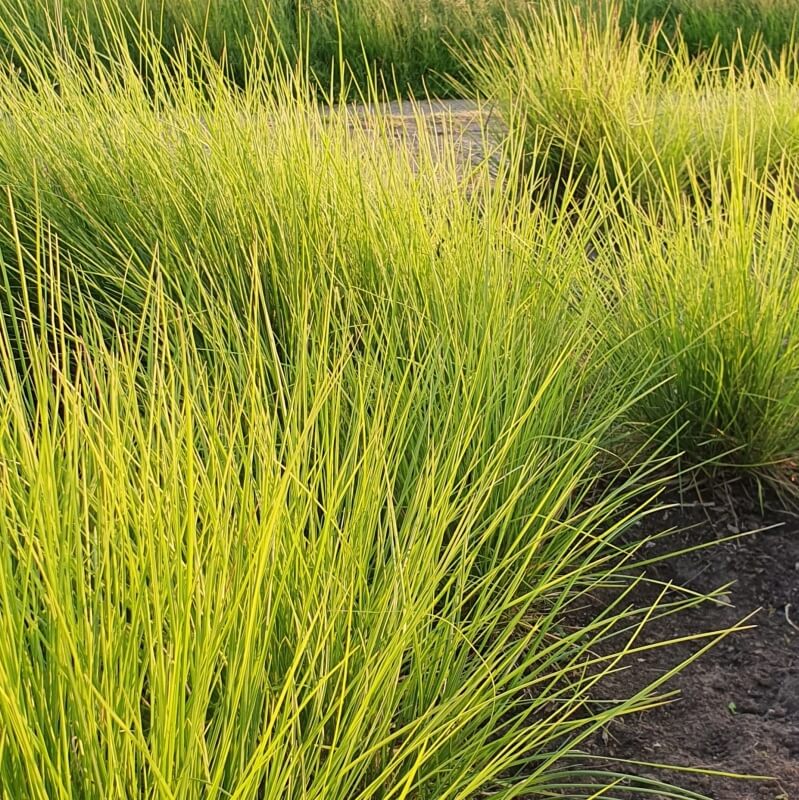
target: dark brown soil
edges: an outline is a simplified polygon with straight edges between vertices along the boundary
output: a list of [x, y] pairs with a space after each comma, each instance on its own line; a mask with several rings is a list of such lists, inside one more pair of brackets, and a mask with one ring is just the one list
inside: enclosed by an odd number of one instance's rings
[[[644, 546], [643, 557], [677, 551], [701, 542], [718, 542], [711, 547], [648, 566], [647, 576], [705, 594], [732, 582], [726, 595], [729, 605], [705, 603], [698, 608], [654, 622], [646, 635], [650, 641], [674, 639], [702, 631], [726, 629], [753, 612], [753, 628], [731, 634], [672, 679], [665, 688], [680, 690], [678, 699], [658, 709], [618, 719], [589, 743], [588, 750], [598, 756], [708, 769], [716, 772], [771, 776], [767, 781], [740, 780], [724, 776], [657, 770], [645, 766], [627, 767], [624, 771], [665, 780], [716, 800], [799, 800], [799, 518], [777, 507], [761, 507], [723, 500], [704, 502], [695, 499], [692, 503], [661, 512], [642, 523], [639, 533], [658, 532], [673, 526], [683, 531]], [[632, 686], [651, 682], [702, 646], [693, 642], [640, 654], [632, 668], [602, 687], [607, 697], [629, 695]], [[637, 590], [641, 604], [651, 602], [662, 588], [646, 583]], [[725, 542], [718, 541], [737, 533], [762, 529], [756, 533]], [[630, 798], [644, 798], [644, 794], [623, 794]], [[607, 767], [619, 771], [617, 762]], [[660, 795], [646, 794], [647, 800]]]

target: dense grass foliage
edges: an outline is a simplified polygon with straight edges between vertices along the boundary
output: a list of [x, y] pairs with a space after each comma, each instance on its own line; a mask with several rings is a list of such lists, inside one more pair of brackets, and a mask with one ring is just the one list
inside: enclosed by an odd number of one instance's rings
[[625, 370], [625, 358], [638, 359], [644, 350], [653, 369], [674, 377], [643, 398], [639, 410], [648, 434], [670, 417], [674, 424], [663, 429], [675, 434], [674, 442], [690, 461], [746, 468], [766, 479], [784, 483], [794, 479], [799, 442], [799, 334], [795, 322], [799, 313], [799, 278], [795, 269], [799, 255], [799, 236], [796, 229], [799, 207], [794, 178], [798, 171], [795, 162], [785, 162], [779, 180], [752, 181], [753, 169], [740, 164], [713, 177], [709, 202], [705, 190], [695, 189], [700, 196], [686, 197], [674, 189], [644, 210], [628, 190], [620, 201], [621, 212], [612, 218], [591, 269], [591, 292], [600, 292], [606, 297], [606, 309], [600, 321], [607, 336], [630, 344], [617, 349], [618, 369]]
[[[130, 39], [123, 20], [99, 5], [87, 22], [98, 38], [37, 40], [50, 23], [28, 4], [29, 21], [2, 16], [6, 39], [23, 69], [0, 72], [0, 457], [0, 787], [16, 798], [262, 798], [277, 800], [452, 800], [649, 795], [696, 800], [699, 796], [644, 778], [625, 783], [580, 750], [587, 737], [618, 716], [660, 704], [669, 672], [625, 697], [598, 702], [603, 681], [639, 650], [663, 646], [643, 634], [649, 621], [707, 599], [665, 587], [649, 608], [631, 602], [643, 565], [630, 526], [647, 513], [669, 467], [735, 465], [779, 482], [799, 450], [799, 356], [795, 172], [789, 132], [759, 118], [766, 101], [782, 98], [784, 124], [793, 87], [785, 74], [695, 72], [686, 61], [664, 70], [654, 49], [566, 14], [538, 19], [539, 40], [514, 27], [508, 50], [496, 45], [476, 75], [485, 81], [504, 60], [542, 57], [541, 104], [534, 103], [531, 70], [495, 84], [511, 126], [499, 172], [458, 158], [457, 149], [417, 119], [412, 153], [378, 114], [313, 103], [308, 64], [291, 68], [264, 44], [237, 43], [247, 79], [236, 83], [218, 59], [233, 23], [222, 5], [188, 22], [203, 35], [165, 52], [163, 36]], [[678, 140], [629, 116], [647, 102], [691, 109], [701, 96], [722, 108], [703, 138], [688, 126]], [[555, 158], [573, 167], [554, 194], [540, 191]], [[697, 649], [723, 634], [697, 635]], [[162, 32], [177, 25], [163, 8]]]
[[[603, 710], [585, 703], [595, 683], [637, 644], [648, 616], [676, 610], [673, 604], [636, 612], [621, 597], [580, 628], [563, 628], [569, 612], [614, 578], [635, 553], [611, 547], [631, 517], [618, 513], [630, 486], [596, 504], [578, 503], [597, 453], [594, 441], [613, 419], [606, 414], [575, 440], [572, 417], [559, 412], [583, 380], [569, 365], [569, 335], [514, 368], [499, 353], [501, 338], [463, 348], [465, 362], [447, 363], [454, 337], [422, 344], [410, 360], [392, 333], [399, 299], [386, 299], [358, 347], [335, 296], [310, 311], [296, 360], [286, 365], [257, 344], [263, 332], [254, 312], [236, 323], [244, 352], [224, 357], [228, 341], [214, 343], [221, 356], [212, 369], [190, 336], [191, 320], [155, 283], [139, 328], [121, 330], [112, 350], [96, 332], [101, 326], [87, 307], [79, 336], [62, 325], [57, 294], [44, 301], [55, 349], [30, 311], [4, 318], [1, 347], [6, 365], [16, 326], [27, 336], [31, 370], [25, 381], [7, 369], [2, 380], [0, 648], [0, 781], [19, 798], [86, 797], [465, 798], [484, 792], [501, 799], [567, 788], [572, 796], [592, 796], [590, 765], [569, 754], [599, 724], [657, 701], [653, 686]], [[58, 261], [38, 266], [22, 253], [20, 265], [43, 299]], [[55, 252], [55, 243], [45, 236], [41, 254]], [[226, 311], [217, 323], [234, 326]]]
[[[545, 208], [509, 214], [518, 203], [472, 173], [468, 192], [450, 149], [422, 145], [414, 163], [388, 139], [351, 126], [346, 110], [328, 113], [297, 101], [293, 86], [243, 94], [219, 80], [204, 87], [165, 78], [143, 88], [131, 63], [105, 69], [67, 58], [58, 62], [57, 87], [0, 77], [5, 114], [0, 140], [0, 173], [9, 190], [2, 243], [0, 549], [0, 783], [21, 798], [143, 797], [388, 798], [508, 798], [560, 790], [588, 798], [599, 782], [614, 783], [577, 752], [583, 739], [615, 716], [658, 703], [658, 682], [612, 704], [589, 703], [596, 683], [637, 647], [648, 618], [699, 602], [664, 597], [655, 608], [635, 609], [624, 593], [635, 584], [636, 545], [619, 537], [646, 510], [642, 492], [651, 463], [618, 474], [613, 490], [598, 494], [618, 424], [654, 382], [644, 369], [620, 376], [592, 322], [599, 310], [569, 302], [597, 216], [587, 210], [579, 222]], [[610, 585], [623, 592], [575, 627], [569, 616]]]
[[[170, 57], [180, 54], [187, 40], [202, 47], [240, 85], [246, 83], [253, 52], [267, 48], [287, 66], [305, 63], [323, 90], [353, 79], [352, 89], [372, 85], [392, 96], [452, 95], [471, 87], [472, 74], [458, 54], [489, 39], [505, 44], [514, 24], [536, 29], [540, 8], [547, 14], [550, 0], [317, 0], [94, 0], [0, 0], [0, 51], [24, 65], [31, 52], [57, 50], [83, 43], [85, 51], [112, 57], [120, 40], [124, 40], [134, 61], [148, 63], [153, 37]], [[656, 36], [657, 47], [664, 50], [678, 42], [692, 58], [713, 51], [718, 63], [741, 63], [753, 47], [779, 60], [780, 54], [791, 50], [799, 12], [792, 0], [620, 0], [581, 0], [575, 3], [559, 2], [563, 9], [581, 8], [604, 18], [608, 8], [617, 15], [621, 33], [636, 29]]]
[[605, 207], [606, 230], [593, 247], [589, 297], [598, 291], [608, 298], [599, 324], [611, 340], [629, 341], [629, 333], [639, 331], [632, 350], [647, 349], [654, 368], [674, 377], [639, 406], [651, 425], [660, 426], [670, 414], [678, 430], [678, 448], [691, 463], [732, 464], [789, 476], [799, 448], [799, 366], [795, 325], [799, 286], [795, 275], [799, 120], [793, 58], [768, 65], [752, 50], [739, 67], [724, 66], [717, 57], [696, 64], [681, 45], [666, 57], [652, 41], [621, 33], [619, 10], [602, 17], [550, 5], [529, 28], [516, 27], [505, 45], [492, 44], [474, 57], [476, 79], [501, 105], [518, 148], [534, 155], [524, 167], [548, 187], [573, 192], [576, 185], [586, 205]]
[[665, 56], [655, 42], [633, 33], [623, 34], [618, 8], [602, 18], [552, 3], [539, 10], [530, 26], [513, 25], [505, 44], [490, 43], [472, 55], [476, 80], [486, 94], [497, 99], [516, 132], [523, 136], [530, 151], [547, 148], [550, 155], [547, 171], [551, 174], [576, 173], [588, 178], [599, 170], [610, 185], [625, 184], [642, 197], [660, 194], [662, 184], [676, 181], [680, 189], [688, 192], [696, 181], [707, 187], [716, 169], [735, 170], [742, 159], [760, 172], [776, 171], [784, 156], [795, 158], [799, 150], [799, 117], [796, 113], [799, 90], [791, 77], [795, 69], [795, 53], [778, 64], [766, 64], [755, 51], [749, 53], [742, 69], [724, 68], [717, 55], [696, 64], [682, 46]]

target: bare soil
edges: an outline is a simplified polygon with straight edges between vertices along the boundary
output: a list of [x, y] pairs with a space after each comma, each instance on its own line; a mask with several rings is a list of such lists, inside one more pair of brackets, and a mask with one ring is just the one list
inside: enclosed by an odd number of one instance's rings
[[[679, 690], [678, 700], [651, 711], [618, 719], [588, 744], [588, 751], [598, 756], [705, 769], [715, 772], [768, 776], [769, 780], [752, 780], [686, 772], [656, 770], [643, 766], [625, 768], [627, 772], [668, 781], [716, 800], [799, 800], [799, 519], [782, 508], [719, 498], [704, 502], [699, 499], [648, 518], [636, 534], [657, 533], [673, 526], [683, 531], [645, 546], [645, 556], [678, 551], [704, 541], [715, 545], [649, 566], [647, 576], [705, 594], [728, 583], [727, 604], [709, 604], [653, 623], [645, 636], [651, 641], [674, 640], [702, 631], [727, 629], [753, 613], [751, 629], [731, 634], [674, 677], [664, 688]], [[609, 696], [623, 696], [635, 684], [647, 684], [693, 654], [701, 645], [692, 641], [638, 655], [633, 666], [602, 687]], [[652, 602], [662, 587], [641, 583], [636, 600], [642, 605]], [[743, 531], [760, 531], [729, 541], [722, 540]], [[644, 795], [624, 794], [628, 797], [644, 800]], [[619, 770], [619, 764], [608, 762], [608, 768]]]

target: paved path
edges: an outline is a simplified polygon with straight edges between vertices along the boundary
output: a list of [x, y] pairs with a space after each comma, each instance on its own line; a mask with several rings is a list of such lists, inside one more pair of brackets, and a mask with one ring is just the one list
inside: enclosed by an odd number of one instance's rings
[[[487, 104], [481, 105], [469, 100], [431, 100], [414, 102], [409, 101], [370, 105], [353, 104], [347, 107], [354, 124], [368, 130], [373, 128], [383, 131], [388, 130], [398, 143], [410, 148], [412, 156], [418, 156], [421, 138], [427, 141], [435, 153], [445, 154], [450, 143], [454, 143], [454, 153], [458, 167], [466, 175], [470, 168], [477, 167], [487, 160], [490, 173], [496, 175], [505, 128], [500, 119], [498, 111]], [[422, 125], [425, 129], [423, 134], [419, 129]]]

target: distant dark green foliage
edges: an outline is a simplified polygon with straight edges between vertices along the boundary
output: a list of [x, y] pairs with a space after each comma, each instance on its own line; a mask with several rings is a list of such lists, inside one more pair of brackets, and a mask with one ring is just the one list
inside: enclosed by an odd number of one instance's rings
[[740, 47], [745, 50], [754, 45], [762, 45], [767, 52], [776, 55], [793, 41], [799, 19], [799, 6], [790, 0], [698, 0], [625, 0], [622, 13], [623, 24], [628, 28], [634, 21], [646, 30], [659, 25], [664, 42], [673, 42], [678, 32], [691, 56], [698, 56], [716, 46], [731, 59], [740, 60]]
[[[63, 35], [73, 42], [93, 38], [92, 55], [104, 54], [121, 31], [134, 59], [147, 63], [144, 45], [154, 31], [166, 54], [181, 55], [186, 37], [201, 41], [215, 60], [225, 63], [228, 76], [241, 86], [246, 82], [253, 47], [268, 47], [290, 68], [305, 64], [324, 90], [350, 82], [361, 88], [370, 84], [392, 96], [451, 95], [470, 90], [469, 72], [460, 54], [490, 37], [503, 40], [510, 20], [526, 21], [540, 0], [251, 0], [224, 2], [217, 0], [0, 0], [0, 51], [20, 67], [25, 60], [8, 45], [28, 37], [39, 55], [56, 46]], [[664, 48], [680, 34], [689, 54], [696, 56], [716, 45], [730, 59], [737, 52], [757, 43], [774, 55], [790, 43], [799, 15], [796, 3], [781, 0], [624, 0], [619, 5], [622, 30], [636, 24], [645, 30], [658, 29]], [[581, 0], [595, 13], [613, 13], [614, 3], [603, 0]], [[568, 8], [579, 4], [563, 2]]]
[[370, 83], [392, 95], [451, 95], [466, 77], [466, 70], [457, 52], [506, 27], [509, 17], [521, 18], [536, 0], [337, 0], [244, 0], [234, 3], [200, 0], [192, 3], [155, 0], [0, 0], [0, 50], [20, 67], [26, 58], [13, 50], [8, 42], [30, 41], [30, 51], [39, 54], [55, 47], [63, 35], [72, 43], [91, 37], [93, 56], [108, 52], [108, 42], [118, 43], [120, 32], [135, 60], [149, 60], [144, 43], [151, 43], [153, 32], [167, 55], [181, 55], [186, 38], [202, 42], [214, 59], [225, 64], [228, 76], [240, 85], [246, 84], [253, 48], [267, 48], [290, 67], [305, 65], [324, 89], [350, 82], [362, 88]]

